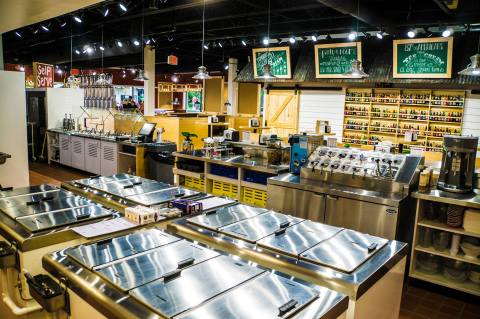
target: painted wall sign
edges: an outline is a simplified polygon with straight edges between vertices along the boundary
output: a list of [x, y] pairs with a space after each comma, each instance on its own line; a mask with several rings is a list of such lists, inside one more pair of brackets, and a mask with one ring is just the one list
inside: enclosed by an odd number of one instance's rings
[[393, 78], [451, 78], [452, 60], [453, 40], [452, 36], [448, 38], [439, 37], [435, 38], [425, 38], [415, 39], [393, 40]]
[[271, 67], [271, 71], [274, 76], [278, 78], [291, 78], [290, 57], [290, 47], [275, 47], [273, 48], [259, 48], [253, 49], [253, 57], [254, 77], [257, 78], [263, 75], [263, 66], [267, 63], [269, 63]]
[[357, 59], [362, 61], [361, 46], [361, 42], [350, 42], [348, 43], [316, 44], [314, 48], [315, 50], [315, 58], [316, 78], [344, 78], [343, 74], [349, 72], [351, 69], [351, 61]]
[[53, 87], [54, 81], [54, 66], [52, 65], [35, 62], [33, 63], [33, 68], [34, 86], [37, 88], [42, 88]]

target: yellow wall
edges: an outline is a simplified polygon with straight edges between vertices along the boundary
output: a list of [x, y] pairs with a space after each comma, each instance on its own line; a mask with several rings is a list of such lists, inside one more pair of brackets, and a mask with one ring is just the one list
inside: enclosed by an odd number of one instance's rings
[[224, 81], [222, 77], [215, 77], [205, 81], [204, 88], [204, 112], [216, 112], [218, 113], [223, 112], [222, 108], [224, 103], [223, 97], [224, 91]]
[[257, 114], [259, 109], [259, 105], [260, 85], [253, 83], [238, 83], [238, 113], [243, 114]]

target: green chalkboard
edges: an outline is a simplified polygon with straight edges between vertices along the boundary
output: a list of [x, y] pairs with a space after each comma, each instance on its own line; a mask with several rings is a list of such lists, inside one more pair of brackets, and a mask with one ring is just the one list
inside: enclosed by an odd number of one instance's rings
[[268, 63], [271, 67], [271, 71], [275, 77], [280, 78], [291, 78], [290, 61], [290, 54], [289, 47], [277, 47], [273, 48], [261, 48], [253, 49], [254, 78], [257, 78], [263, 75], [263, 66]]
[[451, 78], [451, 72], [453, 38], [425, 38], [423, 39], [394, 40], [394, 77], [399, 78]]
[[361, 60], [361, 42], [353, 42], [349, 43], [325, 44], [315, 45], [315, 56], [316, 78], [326, 78], [343, 77], [343, 74], [351, 70], [351, 62], [356, 59]]

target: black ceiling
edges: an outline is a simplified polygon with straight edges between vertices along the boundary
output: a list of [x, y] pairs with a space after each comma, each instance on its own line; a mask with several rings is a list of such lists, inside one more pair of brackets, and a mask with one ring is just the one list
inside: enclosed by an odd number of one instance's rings
[[[74, 13], [53, 19], [4, 34], [3, 41], [5, 62], [26, 64], [36, 61], [69, 66], [70, 56], [70, 35], [73, 34], [73, 66], [81, 68], [100, 66], [102, 31], [104, 35], [104, 65], [111, 67], [127, 67], [141, 64], [141, 48], [134, 45], [133, 40], [141, 38], [142, 10], [144, 14], [144, 40], [155, 39], [157, 71], [166, 73], [192, 71], [199, 65], [202, 33], [202, 0], [151, 0], [123, 1], [129, 11], [123, 12], [119, 6], [120, 1], [110, 0]], [[404, 37], [406, 31], [412, 27], [422, 28], [435, 27], [444, 28], [449, 25], [463, 25], [473, 30], [480, 21], [480, 0], [458, 0], [458, 7], [453, 9], [446, 7], [450, 3], [455, 4], [456, 0], [354, 0], [271, 0], [271, 38], [285, 38], [291, 35], [306, 36], [313, 34], [336, 34], [348, 32], [357, 28], [361, 31], [384, 30], [394, 36]], [[219, 70], [229, 57], [237, 57], [241, 65], [246, 63], [252, 47], [261, 46], [261, 41], [267, 34], [267, 16], [268, 0], [207, 0], [206, 11], [206, 41], [210, 47], [205, 52], [205, 64], [211, 70]], [[178, 56], [181, 65], [174, 67], [165, 65], [167, 55], [172, 53]], [[75, 50], [83, 51], [89, 45], [93, 50], [92, 54], [83, 53], [76, 55]], [[74, 14], [83, 19], [81, 24], [73, 20]], [[295, 46], [312, 45], [298, 41]], [[124, 44], [121, 49], [115, 43], [120, 40]], [[242, 39], [247, 41], [247, 47], [241, 44]], [[108, 17], [103, 15], [108, 7]]]

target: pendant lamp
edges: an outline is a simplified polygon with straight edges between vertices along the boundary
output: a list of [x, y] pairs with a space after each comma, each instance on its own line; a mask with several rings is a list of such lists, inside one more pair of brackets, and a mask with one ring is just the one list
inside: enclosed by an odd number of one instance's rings
[[[100, 73], [98, 78], [96, 82], [95, 80], [95, 85], [102, 86], [106, 86], [110, 84], [107, 79], [107, 77], [105, 73], [104, 72], [104, 54], [102, 49], [101, 51], [101, 73]], [[103, 25], [102, 28], [102, 42], [101, 46], [103, 47], [104, 46], [104, 42]]]
[[350, 71], [343, 74], [343, 76], [346, 76], [352, 78], [362, 78], [369, 77], [369, 75], [368, 74], [364, 72], [362, 64], [362, 62], [358, 60], [352, 60], [351, 63], [351, 69]]
[[202, 37], [201, 58], [201, 66], [198, 67], [198, 71], [197, 72], [193, 77], [193, 79], [202, 80], [211, 79], [211, 76], [208, 74], [207, 69], [203, 64], [204, 64], [204, 49], [205, 29], [205, 6], [206, 0], [203, 0], [203, 6], [202, 27]]
[[134, 81], [146, 81], [150, 79], [147, 76], [146, 78], [144, 67], [144, 12], [143, 1], [142, 3], [142, 22], [141, 37], [142, 51], [141, 49], [142, 59], [142, 65], [143, 69], [138, 69], [137, 71], [137, 75]]
[[262, 66], [263, 74], [258, 77], [265, 80], [267, 80], [271, 79], [276, 77], [275, 76], [272, 72], [271, 70], [271, 66], [269, 63], [270, 54], [269, 50], [270, 38], [270, 7], [270, 0], [269, 0], [268, 5], [268, 14], [267, 33], [267, 42], [268, 40], [267, 46], [268, 44], [267, 51], [267, 63]]
[[63, 86], [70, 88], [76, 88], [78, 85], [77, 78], [72, 74], [73, 64], [73, 31], [72, 24], [70, 24], [71, 33], [70, 40], [70, 74], [67, 78], [67, 83]]
[[475, 76], [480, 76], [480, 36], [479, 38], [477, 50], [478, 53], [470, 57], [471, 62], [467, 66], [465, 69], [459, 72], [460, 75]]
[[[369, 77], [369, 76], [363, 69], [362, 63], [360, 60], [356, 59], [351, 61], [351, 65], [352, 67], [350, 71], [343, 74], [343, 76], [353, 78], [362, 78]], [[360, 17], [360, 12], [359, 14], [360, 8], [360, 0], [358, 0], [357, 3], [357, 28], [356, 33], [358, 36], [358, 17]]]

